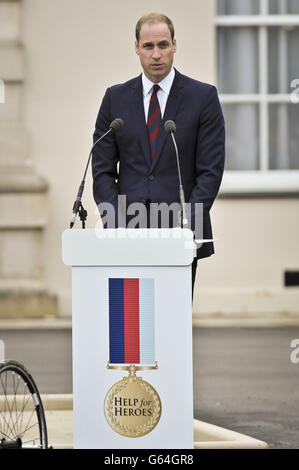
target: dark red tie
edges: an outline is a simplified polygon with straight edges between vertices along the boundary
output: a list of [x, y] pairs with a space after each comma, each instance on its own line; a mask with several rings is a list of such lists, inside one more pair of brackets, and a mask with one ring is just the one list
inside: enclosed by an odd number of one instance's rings
[[158, 135], [160, 130], [162, 121], [161, 116], [161, 112], [159, 102], [157, 97], [157, 93], [160, 88], [156, 83], [153, 87], [153, 91], [151, 97], [149, 105], [147, 124], [151, 153], [151, 158], [153, 159], [155, 154]]

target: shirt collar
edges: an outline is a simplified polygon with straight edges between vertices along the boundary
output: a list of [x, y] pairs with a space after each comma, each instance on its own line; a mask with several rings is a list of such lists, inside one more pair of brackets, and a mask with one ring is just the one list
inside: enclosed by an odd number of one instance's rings
[[[165, 93], [169, 94], [175, 75], [175, 71], [173, 67], [172, 68], [168, 75], [162, 80], [158, 83], [160, 87]], [[144, 97], [150, 92], [154, 84], [155, 83], [148, 79], [144, 73], [145, 72], [142, 72], [142, 76], [143, 94]]]

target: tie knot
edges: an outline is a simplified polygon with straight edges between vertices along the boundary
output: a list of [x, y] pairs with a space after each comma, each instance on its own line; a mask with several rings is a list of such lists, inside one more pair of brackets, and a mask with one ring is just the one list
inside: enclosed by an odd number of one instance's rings
[[157, 84], [154, 84], [153, 87], [153, 93], [157, 93], [160, 88], [161, 87]]

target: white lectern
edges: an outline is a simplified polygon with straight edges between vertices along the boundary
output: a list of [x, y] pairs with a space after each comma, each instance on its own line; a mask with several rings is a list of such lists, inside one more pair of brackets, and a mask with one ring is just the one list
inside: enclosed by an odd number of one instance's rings
[[190, 229], [91, 229], [67, 230], [63, 233], [62, 242], [63, 263], [72, 267], [73, 380], [74, 418], [74, 448], [129, 448], [193, 448], [193, 394], [192, 371], [192, 314], [191, 265], [197, 249]]

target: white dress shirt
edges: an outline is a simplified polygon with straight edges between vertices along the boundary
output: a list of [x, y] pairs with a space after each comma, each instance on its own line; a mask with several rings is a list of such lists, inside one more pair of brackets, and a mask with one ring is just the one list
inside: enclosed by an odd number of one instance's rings
[[[160, 88], [157, 93], [157, 97], [159, 102], [161, 112], [162, 119], [163, 117], [167, 101], [170, 91], [175, 75], [174, 67], [172, 68], [168, 75], [161, 81], [157, 84], [161, 87]], [[145, 119], [147, 123], [148, 112], [150, 99], [152, 94], [154, 82], [150, 81], [143, 72], [142, 75], [143, 93], [144, 103]]]

